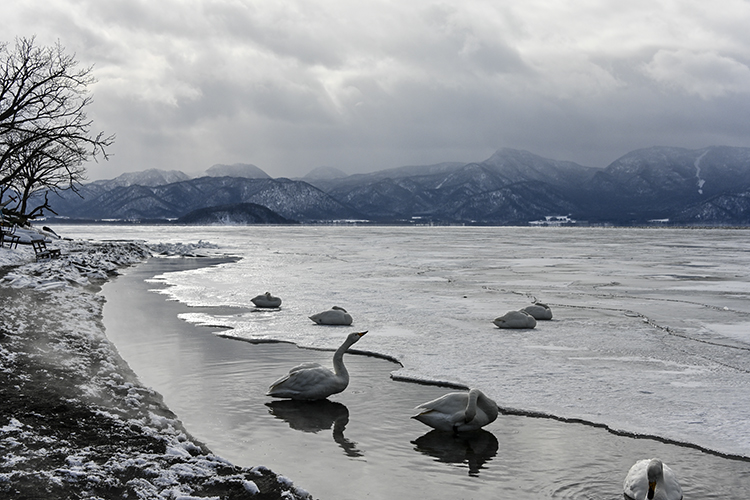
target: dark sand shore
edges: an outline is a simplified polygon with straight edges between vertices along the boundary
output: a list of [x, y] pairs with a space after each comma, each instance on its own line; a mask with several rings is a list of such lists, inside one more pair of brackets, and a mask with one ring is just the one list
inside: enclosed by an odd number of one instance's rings
[[[102, 321], [103, 300], [97, 294], [105, 280], [94, 278], [46, 289], [42, 286], [14, 288], [0, 283], [0, 390], [0, 497], [16, 499], [141, 498], [166, 499], [184, 497], [207, 497], [227, 499], [293, 499], [310, 498], [307, 493], [294, 487], [291, 481], [263, 467], [238, 467], [215, 455], [204, 445], [193, 438], [155, 392], [143, 386], [106, 337]], [[12, 268], [0, 268], [0, 279], [9, 273], [34, 275], [79, 274], [84, 266], [92, 276], [114, 275], [114, 269], [144, 259], [150, 252], [142, 244], [88, 244], [64, 248], [62, 258], [44, 263], [28, 263]]]

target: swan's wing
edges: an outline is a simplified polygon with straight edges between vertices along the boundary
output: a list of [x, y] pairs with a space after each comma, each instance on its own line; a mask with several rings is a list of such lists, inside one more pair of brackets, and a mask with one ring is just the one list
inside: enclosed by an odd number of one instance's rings
[[315, 368], [324, 368], [319, 363], [311, 362], [305, 362], [290, 369], [290, 373], [304, 369]]
[[468, 395], [465, 393], [450, 393], [436, 399], [419, 405], [415, 408], [422, 414], [430, 412], [438, 412], [448, 414], [453, 414], [460, 411], [465, 411], [468, 400]]
[[454, 431], [456, 424], [464, 424], [466, 406], [468, 402], [468, 397], [466, 393], [449, 393], [439, 398], [422, 404], [416, 407], [418, 413], [411, 417], [429, 426], [442, 431]]
[[271, 390], [282, 385], [289, 389], [296, 389], [305, 387], [307, 385], [319, 383], [334, 375], [330, 370], [316, 363], [304, 363], [291, 369], [289, 373], [275, 381], [270, 387]]
[[630, 469], [623, 483], [623, 492], [626, 498], [637, 500], [641, 500], [645, 499], [648, 491], [647, 469], [650, 459], [643, 459], [635, 463]]
[[288, 397], [300, 399], [323, 399], [332, 394], [340, 392], [346, 388], [348, 383], [328, 369], [318, 365], [310, 367], [297, 369], [292, 371], [285, 377], [272, 384], [267, 395], [279, 397]]
[[281, 377], [275, 381], [270, 385], [270, 390], [277, 386], [281, 384], [287, 380], [293, 372], [310, 368], [318, 368], [318, 367], [322, 368], [322, 365], [314, 362], [305, 362], [290, 369], [289, 374], [285, 375]]
[[675, 473], [667, 465], [663, 465], [663, 472], [664, 488], [667, 495], [668, 500], [681, 500], [683, 497], [682, 489], [678, 482]]

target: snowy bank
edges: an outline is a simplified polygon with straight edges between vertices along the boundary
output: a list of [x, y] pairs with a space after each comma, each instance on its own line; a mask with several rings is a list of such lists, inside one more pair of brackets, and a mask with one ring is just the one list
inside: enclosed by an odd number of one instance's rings
[[50, 245], [61, 248], [62, 257], [37, 263], [32, 249], [22, 244], [16, 249], [0, 248], [0, 397], [4, 400], [0, 412], [0, 495], [16, 498], [140, 498], [144, 499], [209, 498], [301, 499], [311, 497], [288, 479], [261, 466], [250, 469], [238, 467], [218, 457], [191, 436], [174, 414], [165, 406], [160, 395], [143, 386], [106, 337], [102, 322], [103, 298], [97, 294], [103, 282], [124, 267], [143, 261], [155, 254], [193, 256], [211, 249], [210, 244], [180, 245], [150, 245], [134, 242], [93, 242], [58, 240]]

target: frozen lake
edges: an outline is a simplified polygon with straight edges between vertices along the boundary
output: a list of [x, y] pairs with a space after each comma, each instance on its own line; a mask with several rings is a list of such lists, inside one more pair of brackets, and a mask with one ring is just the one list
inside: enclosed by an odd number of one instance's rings
[[[629, 433], [652, 435], [732, 455], [750, 456], [750, 303], [750, 233], [743, 230], [659, 229], [396, 227], [238, 227], [61, 226], [54, 229], [69, 237], [142, 239], [151, 242], [195, 242], [200, 239], [219, 245], [220, 250], [243, 258], [238, 262], [162, 275], [157, 281], [171, 297], [191, 306], [247, 307], [254, 296], [267, 290], [283, 298], [282, 310], [225, 314], [197, 310], [180, 314], [186, 321], [232, 328], [227, 333], [243, 339], [270, 339], [290, 341], [305, 347], [334, 349], [349, 331], [367, 329], [370, 333], [355, 347], [393, 357], [404, 365], [389, 370], [396, 378], [457, 383], [481, 388], [502, 407], [588, 421]], [[540, 322], [534, 330], [498, 330], [491, 322], [495, 317], [530, 304], [535, 298], [552, 306], [554, 321]], [[355, 319], [352, 328], [318, 326], [306, 317], [335, 305], [345, 307]]]
[[[252, 227], [64, 226], [59, 232], [74, 237], [143, 239], [152, 242], [213, 242], [223, 251], [242, 257], [239, 262], [162, 276], [170, 297], [192, 306], [248, 306], [253, 296], [268, 291], [283, 298], [282, 310], [223, 317], [199, 313], [182, 315], [186, 321], [227, 326], [239, 338], [285, 340], [304, 347], [335, 348], [350, 329], [315, 325], [307, 317], [335, 305], [346, 308], [354, 318], [353, 329], [371, 332], [355, 347], [393, 357], [405, 366], [393, 372], [399, 378], [451, 382], [480, 388], [504, 407], [585, 420], [636, 434], [650, 434], [730, 454], [750, 456], [750, 280], [750, 232], [745, 230], [657, 229], [402, 227]], [[534, 330], [499, 330], [491, 322], [495, 317], [530, 304], [534, 298], [552, 306], [554, 321], [540, 322]]]
[[445, 388], [390, 380], [389, 373], [398, 366], [391, 362], [362, 355], [344, 356], [353, 378], [347, 390], [327, 400], [313, 403], [276, 400], [263, 396], [272, 377], [306, 360], [330, 365], [331, 352], [296, 348], [290, 343], [254, 344], [209, 334], [210, 329], [185, 323], [177, 317], [188, 311], [219, 315], [244, 314], [241, 308], [193, 308], [154, 294], [151, 276], [215, 262], [208, 259], [153, 259], [105, 285], [104, 323], [108, 334], [144, 384], [158, 390], [194, 436], [206, 443], [217, 455], [248, 468], [260, 464], [289, 477], [316, 497], [328, 500], [362, 498], [389, 500], [395, 498], [469, 499], [474, 498], [535, 498], [616, 500], [622, 498], [621, 487], [625, 473], [637, 457], [658, 456], [678, 470], [686, 498], [745, 500], [750, 479], [750, 462], [729, 459], [685, 447], [652, 440], [618, 436], [603, 429], [577, 423], [565, 423], [552, 419], [503, 414], [480, 432], [459, 436], [437, 432], [410, 418], [416, 403], [431, 400], [449, 391]]

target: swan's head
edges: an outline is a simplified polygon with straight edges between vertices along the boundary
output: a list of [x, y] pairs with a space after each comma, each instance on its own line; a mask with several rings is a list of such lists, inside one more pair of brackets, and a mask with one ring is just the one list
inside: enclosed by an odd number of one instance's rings
[[657, 459], [652, 459], [647, 468], [648, 488], [647, 499], [652, 500], [654, 496], [657, 483], [662, 479], [663, 475], [663, 465], [661, 461]]
[[355, 332], [348, 335], [348, 340], [352, 343], [356, 342], [361, 339], [361, 337], [365, 335], [369, 331], [366, 331], [362, 332]]

